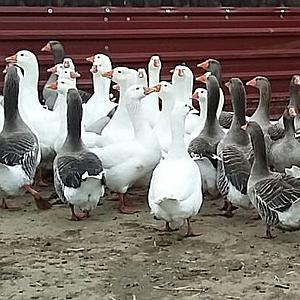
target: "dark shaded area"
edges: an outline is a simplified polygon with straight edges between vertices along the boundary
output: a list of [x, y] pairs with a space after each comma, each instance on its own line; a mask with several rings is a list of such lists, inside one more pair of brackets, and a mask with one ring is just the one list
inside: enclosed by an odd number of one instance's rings
[[125, 6], [146, 7], [166, 6], [185, 7], [212, 7], [225, 6], [248, 7], [256, 7], [279, 6], [300, 6], [300, 0], [250, 0], [246, 1], [238, 0], [3, 0], [0, 2], [0, 6], [56, 6], [60, 7], [62, 6], [71, 7], [86, 6], [84, 7], [93, 6], [95, 7], [100, 6], [120, 6], [127, 7]]

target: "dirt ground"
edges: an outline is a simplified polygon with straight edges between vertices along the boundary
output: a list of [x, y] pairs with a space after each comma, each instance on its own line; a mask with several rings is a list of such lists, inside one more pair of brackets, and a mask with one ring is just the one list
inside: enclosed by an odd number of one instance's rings
[[[256, 216], [255, 211], [238, 210], [231, 220], [217, 215], [221, 200], [209, 200], [205, 201], [200, 213], [192, 222], [194, 231], [203, 233], [197, 237], [183, 239], [180, 232], [163, 233], [153, 229], [164, 223], [157, 221], [149, 214], [145, 191], [134, 191], [130, 196], [135, 205], [141, 208], [141, 213], [133, 215], [123, 215], [118, 212], [114, 195], [104, 198], [101, 205], [92, 213], [91, 218], [79, 222], [69, 221], [70, 210], [62, 205], [55, 205], [50, 211], [38, 211], [28, 195], [14, 202], [21, 205], [22, 209], [17, 211], [0, 210], [0, 299], [89, 299], [106, 300], [199, 299], [300, 299], [300, 232], [283, 232], [277, 229], [272, 232], [278, 236], [272, 240], [261, 239], [255, 236], [264, 234], [264, 227], [260, 221], [251, 219]], [[51, 188], [42, 192], [45, 197], [50, 194]]]

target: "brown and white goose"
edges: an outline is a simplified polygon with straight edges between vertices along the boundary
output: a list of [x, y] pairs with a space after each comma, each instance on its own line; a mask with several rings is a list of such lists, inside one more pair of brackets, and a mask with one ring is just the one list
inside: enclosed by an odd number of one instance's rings
[[267, 163], [266, 149], [264, 139], [263, 133], [259, 125], [255, 122], [250, 122], [244, 127], [250, 136], [254, 151], [254, 162], [251, 169], [251, 173], [248, 182], [248, 193], [252, 203], [257, 210], [264, 223], [266, 224], [266, 238], [272, 238], [271, 227], [277, 225], [288, 230], [300, 229], [300, 180], [285, 174], [280, 173], [270, 172]]
[[205, 82], [207, 90], [207, 114], [204, 127], [198, 136], [193, 140], [191, 142], [188, 149], [189, 153], [194, 157], [201, 173], [203, 191], [215, 197], [218, 193], [216, 182], [217, 156], [217, 145], [224, 136], [224, 132], [219, 123], [216, 115], [219, 103], [220, 95], [220, 90], [218, 80], [214, 75], [204, 74], [201, 79], [201, 81]]
[[7, 196], [23, 195], [27, 190], [33, 197], [39, 209], [47, 209], [52, 206], [37, 193], [31, 186], [36, 170], [41, 158], [41, 153], [38, 138], [24, 121], [19, 113], [18, 106], [20, 79], [22, 76], [20, 69], [15, 66], [9, 66], [6, 76], [4, 87], [4, 115], [5, 117], [3, 129], [0, 134], [0, 197], [2, 197], [2, 208], [8, 208], [4, 198]]
[[229, 89], [231, 96], [234, 115], [229, 131], [220, 142], [217, 149], [217, 154], [222, 160], [218, 162], [217, 179], [217, 185], [219, 190], [225, 201], [223, 209], [227, 210], [224, 216], [232, 216], [233, 204], [248, 208], [250, 205], [250, 201], [247, 195], [247, 184], [250, 173], [251, 166], [249, 160], [251, 156], [252, 149], [249, 137], [246, 132], [241, 129], [241, 126], [245, 124], [246, 95], [244, 86], [239, 78], [232, 78], [225, 84]]

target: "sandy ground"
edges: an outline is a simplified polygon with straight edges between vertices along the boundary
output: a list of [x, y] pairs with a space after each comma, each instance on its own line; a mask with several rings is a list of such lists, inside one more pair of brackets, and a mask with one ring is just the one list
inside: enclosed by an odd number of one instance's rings
[[[193, 226], [194, 231], [201, 232], [202, 236], [183, 239], [180, 232], [162, 233], [152, 228], [162, 226], [162, 222], [154, 220], [147, 207], [145, 191], [133, 191], [131, 198], [142, 212], [134, 215], [122, 215], [116, 210], [117, 204], [113, 196], [104, 198], [101, 205], [92, 213], [91, 218], [79, 222], [69, 221], [69, 209], [61, 205], [55, 205], [50, 211], [37, 211], [29, 196], [17, 200], [23, 209], [17, 211], [0, 210], [0, 299], [70, 299], [125, 300], [180, 299], [299, 299], [300, 295], [300, 232], [285, 232], [275, 229], [276, 238], [272, 240], [261, 239], [255, 236], [264, 234], [264, 227], [260, 221], [250, 219], [256, 216], [254, 211], [237, 210], [232, 220], [217, 216], [221, 200], [209, 200], [205, 202], [199, 215], [194, 219]], [[52, 191], [48, 189], [42, 193], [46, 196]]]

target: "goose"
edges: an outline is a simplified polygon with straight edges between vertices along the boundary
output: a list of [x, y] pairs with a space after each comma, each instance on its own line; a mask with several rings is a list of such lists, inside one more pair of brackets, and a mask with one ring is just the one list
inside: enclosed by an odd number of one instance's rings
[[[217, 152], [217, 145], [224, 136], [224, 132], [218, 121], [216, 113], [217, 112], [220, 96], [220, 89], [218, 81], [214, 75], [204, 74], [201, 80], [205, 82], [207, 89], [207, 99], [203, 102], [207, 102], [207, 116], [205, 116], [205, 123], [204, 127], [198, 136], [192, 140], [189, 146], [188, 151], [192, 156], [197, 157], [196, 162], [200, 170], [203, 192], [208, 193], [215, 198], [219, 194], [216, 183], [217, 165], [218, 159], [216, 154]], [[202, 110], [202, 102], [201, 104], [201, 112]]]
[[[59, 63], [63, 63], [64, 58], [68, 58], [70, 59], [65, 53], [64, 47], [60, 41], [50, 41], [40, 50], [42, 51], [49, 52], [53, 54], [54, 61], [54, 65], [58, 64]], [[80, 90], [79, 89], [79, 93], [83, 101], [83, 103], [86, 103], [89, 99], [91, 96], [91, 94], [87, 92]], [[53, 81], [46, 83], [46, 85], [48, 85], [52, 82], [56, 80], [57, 80], [57, 78], [53, 78]], [[51, 104], [53, 101], [53, 106], [55, 103], [55, 101], [51, 100]], [[49, 102], [50, 107], [51, 109], [51, 105]], [[56, 96], [57, 98], [57, 93]]]
[[[59, 95], [55, 104], [59, 107], [58, 110], [60, 113], [60, 125], [59, 134], [56, 139], [54, 143], [54, 149], [57, 153], [63, 145], [68, 132], [67, 131], [67, 93], [69, 89], [76, 89], [76, 81], [73, 76], [74, 72], [70, 69], [64, 69], [63, 76], [59, 75], [58, 81], [51, 84], [51, 88], [58, 90]], [[103, 137], [95, 133], [91, 132], [86, 132], [83, 130], [81, 134], [81, 137], [85, 145], [89, 148], [98, 147], [102, 147], [110, 143]]]
[[293, 168], [291, 166], [300, 167], [300, 145], [295, 136], [294, 118], [298, 116], [294, 107], [288, 106], [285, 110], [283, 114], [284, 130], [285, 128], [284, 136], [283, 138], [273, 143], [269, 152], [269, 164], [273, 167], [275, 171], [281, 172], [285, 172], [286, 169]]
[[144, 97], [148, 94], [157, 90], [154, 88], [149, 88], [138, 85], [132, 85], [127, 90], [125, 96], [125, 107], [127, 110], [134, 129], [134, 138], [129, 141], [125, 141], [109, 145], [100, 149], [90, 149], [101, 159], [106, 175], [106, 179], [107, 187], [118, 194], [119, 198], [119, 210], [123, 213], [133, 213], [138, 211], [134, 208], [127, 206], [125, 202], [127, 190], [134, 185], [137, 181], [151, 173], [158, 163], [161, 158], [161, 149], [155, 134], [147, 121], [143, 117], [141, 102]]
[[[289, 106], [296, 108], [297, 112], [298, 111], [299, 103], [299, 98], [298, 91], [300, 83], [300, 76], [298, 75], [293, 75], [290, 81], [289, 92]], [[298, 136], [297, 131], [300, 126], [299, 121], [299, 117], [295, 117], [294, 120], [296, 133], [296, 137]], [[283, 120], [283, 116], [282, 115], [278, 121], [279, 122], [275, 122], [279, 127], [284, 128]]]
[[[220, 99], [217, 114], [219, 121], [220, 125], [225, 129], [229, 129], [230, 128], [234, 113], [233, 112], [223, 111], [224, 101], [224, 93], [222, 87], [221, 89], [222, 83], [222, 79], [221, 64], [218, 60], [210, 58], [203, 62], [198, 64], [197, 67], [200, 67], [205, 70], [211, 72], [212, 75], [215, 75], [219, 82], [220, 88]], [[248, 121], [250, 117], [246, 116], [246, 120]]]
[[232, 217], [233, 204], [247, 208], [250, 208], [251, 204], [247, 193], [247, 184], [250, 173], [251, 166], [249, 160], [252, 153], [252, 149], [249, 137], [245, 131], [241, 129], [241, 126], [245, 124], [246, 95], [244, 86], [239, 78], [231, 78], [225, 85], [229, 89], [231, 96], [232, 104], [234, 112], [234, 116], [229, 130], [224, 137], [219, 143], [217, 149], [217, 155], [222, 159], [218, 161], [217, 178], [217, 186], [224, 200], [224, 205], [223, 209], [227, 212], [223, 215], [227, 217]]
[[[42, 96], [44, 101], [48, 108], [48, 109], [52, 110], [56, 101], [57, 96], [58, 96], [56, 91], [48, 88], [49, 85], [57, 80], [57, 75], [53, 72], [51, 72], [50, 75], [43, 88]], [[41, 48], [41, 51], [51, 52], [53, 54], [54, 60], [54, 65], [62, 63], [65, 55], [64, 49], [61, 43], [58, 41], [52, 40], [54, 41], [49, 41], [46, 45]]]
[[300, 180], [285, 174], [272, 172], [269, 170], [267, 162], [266, 150], [263, 133], [259, 125], [255, 122], [251, 121], [243, 127], [250, 135], [254, 151], [254, 161], [251, 169], [251, 173], [248, 182], [248, 193], [253, 205], [257, 210], [261, 218], [266, 225], [266, 236], [263, 236], [268, 239], [273, 238], [271, 232], [271, 226], [278, 226], [284, 229], [291, 230], [300, 229]]
[[15, 54], [5, 58], [6, 62], [16, 64], [24, 70], [24, 77], [22, 81], [20, 92], [21, 98], [19, 105], [19, 111], [21, 116], [24, 121], [37, 136], [40, 142], [42, 157], [41, 164], [37, 173], [36, 183], [42, 186], [46, 185], [41, 178], [41, 169], [47, 167], [50, 163], [52, 169], [52, 164], [55, 154], [53, 147], [54, 142], [59, 133], [59, 113], [44, 109], [40, 102], [38, 96], [38, 79], [39, 75], [37, 58], [33, 53], [27, 50], [20, 50]]
[[136, 83], [136, 84], [145, 86], [149, 86], [148, 83], [148, 77], [145, 69], [144, 68], [140, 68], [136, 71], [138, 71], [138, 77]]
[[103, 73], [110, 71], [112, 67], [110, 59], [107, 55], [101, 54], [96, 54], [96, 61], [94, 61], [90, 71], [92, 73], [93, 79], [94, 93], [87, 103], [83, 105], [83, 123], [86, 128], [101, 118], [107, 115], [113, 108], [117, 106], [117, 103], [110, 101], [109, 96], [111, 80], [108, 78], [102, 76]]
[[[105, 185], [105, 176], [101, 161], [96, 155], [88, 150], [81, 138], [82, 103], [79, 95], [77, 89], [69, 89], [67, 95], [68, 106], [67, 111], [67, 119], [68, 133], [62, 148], [58, 152], [53, 164], [54, 178], [54, 185], [56, 192], [61, 200], [70, 206], [72, 215], [71, 220], [77, 221], [89, 216], [90, 211], [96, 207], [100, 199], [104, 195]], [[74, 212], [77, 207], [86, 214], [84, 216], [80, 216]]]
[[165, 231], [171, 231], [182, 226], [186, 219], [188, 228], [185, 236], [191, 236], [195, 235], [192, 231], [190, 222], [190, 218], [196, 215], [199, 211], [201, 207], [203, 199], [201, 188], [201, 178], [199, 170], [196, 164], [187, 152], [184, 142], [184, 123], [190, 109], [187, 103], [182, 102], [177, 104], [172, 113], [171, 119], [172, 135], [172, 143], [169, 151], [167, 155], [156, 167], [153, 172], [148, 195], [148, 202], [151, 209], [151, 214], [160, 219], [166, 222]]
[[[193, 89], [193, 82], [194, 76], [191, 70], [186, 66], [181, 65], [177, 65], [173, 72], [172, 79], [172, 83], [174, 87], [175, 91], [175, 104], [183, 102], [188, 104], [192, 107], [192, 101], [191, 97]], [[193, 109], [186, 118], [185, 127], [185, 136], [186, 144], [188, 145], [190, 141], [194, 138], [199, 134], [201, 129], [199, 120], [198, 111]]]
[[136, 83], [137, 79], [137, 71], [126, 67], [116, 67], [116, 68], [108, 72], [103, 73], [102, 76], [109, 78], [118, 84], [120, 88], [119, 104], [117, 109], [111, 120], [103, 130], [102, 132], [102, 136], [110, 140], [112, 143], [129, 140], [133, 139], [134, 135], [134, 131], [128, 112], [126, 105], [126, 97], [125, 95], [128, 88]]
[[[144, 115], [146, 119], [149, 123], [152, 128], [155, 126], [158, 121], [160, 115], [158, 97], [156, 93], [152, 93], [145, 97], [142, 101], [142, 107]], [[160, 80], [160, 76], [161, 64], [160, 57], [156, 55], [155, 55], [150, 58], [148, 65], [148, 73], [149, 85], [150, 87], [154, 86], [158, 84]]]
[[255, 87], [259, 89], [260, 96], [259, 103], [257, 108], [253, 114], [249, 119], [250, 121], [254, 121], [258, 123], [261, 127], [265, 135], [267, 135], [273, 140], [277, 140], [283, 137], [284, 131], [280, 127], [276, 125], [271, 123], [269, 117], [269, 113], [271, 97], [271, 86], [269, 80], [265, 77], [261, 76], [257, 76], [252, 79], [246, 83], [246, 85]]
[[0, 194], [2, 198], [2, 208], [8, 208], [5, 197], [10, 196], [22, 195], [27, 191], [32, 195], [39, 209], [47, 209], [51, 207], [50, 203], [41, 197], [40, 194], [31, 187], [36, 170], [40, 160], [41, 156], [38, 138], [30, 129], [23, 120], [19, 113], [18, 106], [18, 101], [20, 86], [20, 82], [22, 79], [22, 74], [19, 68], [15, 66], [10, 66], [5, 77], [4, 90], [4, 115], [5, 117], [3, 129], [0, 134]]

